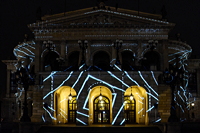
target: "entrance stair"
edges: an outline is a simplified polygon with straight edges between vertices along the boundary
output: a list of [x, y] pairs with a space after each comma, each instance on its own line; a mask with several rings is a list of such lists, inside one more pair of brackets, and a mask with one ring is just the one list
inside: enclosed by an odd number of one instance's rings
[[162, 131], [156, 126], [139, 126], [141, 125], [135, 126], [102, 126], [63, 126], [59, 125], [53, 126], [55, 125], [49, 126], [45, 125], [47, 126], [41, 126], [39, 130], [35, 133], [162, 133]]

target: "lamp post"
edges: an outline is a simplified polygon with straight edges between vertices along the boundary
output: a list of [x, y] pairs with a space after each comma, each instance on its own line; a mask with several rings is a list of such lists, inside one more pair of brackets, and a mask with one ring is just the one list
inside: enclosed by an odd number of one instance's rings
[[149, 40], [148, 43], [147, 48], [151, 49], [152, 50], [157, 46], [158, 42], [157, 40]]
[[87, 40], [81, 41], [83, 40], [78, 40], [78, 42], [79, 46], [82, 51], [82, 58], [80, 66], [81, 65], [85, 63], [85, 56], [84, 55], [85, 51], [88, 47], [88, 41]]
[[119, 55], [118, 52], [119, 54], [119, 49], [121, 49], [123, 41], [122, 40], [118, 40], [118, 38], [114, 43], [113, 47], [116, 49], [116, 63], [114, 64], [119, 65], [121, 64], [119, 59]]
[[163, 74], [163, 78], [166, 84], [170, 85], [171, 91], [171, 101], [170, 116], [168, 119], [168, 122], [178, 122], [179, 120], [176, 114], [176, 110], [174, 97], [174, 93], [176, 88], [182, 81], [183, 73], [182, 69], [179, 69], [176, 65], [175, 69], [174, 67], [171, 67], [168, 71], [168, 69], [165, 70]]
[[50, 51], [53, 51], [55, 48], [55, 43], [54, 45], [53, 41], [47, 40], [48, 41], [43, 41], [44, 46]]
[[34, 85], [34, 77], [33, 79], [32, 75], [30, 75], [27, 69], [22, 67], [21, 68], [17, 70], [16, 75], [16, 79], [18, 84], [22, 85], [24, 89], [24, 94], [23, 113], [21, 118], [20, 119], [21, 122], [31, 122], [31, 120], [28, 114], [28, 109], [27, 104], [28, 106], [27, 99], [27, 93], [29, 86], [30, 85]]

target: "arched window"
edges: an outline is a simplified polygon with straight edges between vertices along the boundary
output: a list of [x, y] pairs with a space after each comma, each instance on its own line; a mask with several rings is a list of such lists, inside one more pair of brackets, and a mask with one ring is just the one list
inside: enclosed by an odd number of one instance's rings
[[69, 98], [68, 103], [68, 123], [75, 123], [76, 121], [76, 116], [77, 106], [77, 102], [76, 97], [72, 97], [71, 101]]
[[78, 70], [78, 67], [79, 63], [78, 65], [79, 61], [79, 56], [80, 52], [79, 51], [75, 51], [71, 53], [68, 57], [68, 67], [69, 69], [67, 70], [73, 71]]
[[108, 98], [104, 96], [101, 95], [99, 96], [94, 99], [94, 104], [93, 102], [94, 106], [94, 123], [109, 123], [110, 121], [110, 102]]
[[59, 58], [59, 56], [56, 52], [52, 51], [49, 51], [44, 57], [44, 64], [45, 70], [49, 71], [47, 70], [51, 71], [55, 71], [59, 70], [59, 64], [57, 58]]
[[126, 51], [122, 52], [122, 68], [123, 70], [128, 71], [136, 70], [135, 65], [135, 59], [132, 52], [130, 51]]
[[135, 99], [134, 98], [132, 99], [131, 100], [130, 96], [125, 96], [124, 99], [124, 106], [125, 120], [126, 123], [135, 123], [136, 121], [136, 113], [135, 112], [136, 108]]
[[72, 88], [68, 86], [62, 86], [57, 90], [55, 91], [54, 96], [54, 108], [55, 112], [54, 113], [54, 117], [56, 118], [56, 122], [59, 123], [67, 124], [68, 123], [75, 123], [76, 121], [77, 104], [76, 95], [76, 91]]
[[144, 54], [144, 60], [142, 61], [142, 65], [144, 70], [160, 70], [160, 56], [158, 52], [154, 51], [150, 51]]
[[98, 70], [106, 71], [111, 70], [110, 63], [110, 59], [109, 55], [105, 52], [104, 51], [100, 51], [96, 53], [93, 58], [93, 66], [94, 66], [93, 70], [100, 71]]

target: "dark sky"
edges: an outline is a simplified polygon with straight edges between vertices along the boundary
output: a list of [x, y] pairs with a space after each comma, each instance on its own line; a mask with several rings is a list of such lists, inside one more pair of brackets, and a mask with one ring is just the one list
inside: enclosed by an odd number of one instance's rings
[[[42, 16], [52, 10], [52, 14], [60, 13], [65, 10], [65, 0], [1, 0], [0, 7], [0, 59], [10, 59], [8, 58], [14, 59], [12, 52], [13, 48], [20, 42], [23, 40], [25, 32], [31, 36], [31, 31], [27, 28], [27, 24], [34, 23], [36, 19], [36, 9], [40, 6], [42, 10]], [[194, 54], [199, 54], [198, 51], [200, 47], [199, 43], [200, 41], [199, 30], [200, 32], [200, 0], [139, 0], [139, 7], [140, 11], [151, 13], [161, 14], [161, 9], [164, 4], [166, 6], [167, 14], [167, 18], [169, 22], [176, 23], [175, 29], [171, 32], [170, 36], [175, 36], [176, 33], [180, 33], [182, 41], [186, 41], [193, 48]], [[90, 7], [92, 7], [97, 4], [97, 0], [66, 0], [66, 11], [68, 11]], [[116, 3], [118, 3], [118, 7], [127, 9], [138, 10], [138, 0], [107, 0], [106, 5], [115, 7]]]

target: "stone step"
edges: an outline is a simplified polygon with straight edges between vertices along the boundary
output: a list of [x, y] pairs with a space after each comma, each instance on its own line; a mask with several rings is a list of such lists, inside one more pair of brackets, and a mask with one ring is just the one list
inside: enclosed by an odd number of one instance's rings
[[72, 127], [58, 126], [43, 126], [35, 133], [162, 133], [162, 132], [159, 128], [155, 126], [151, 126], [131, 127], [118, 127], [114, 126], [108, 127], [89, 127], [85, 126], [81, 127], [81, 126]]

